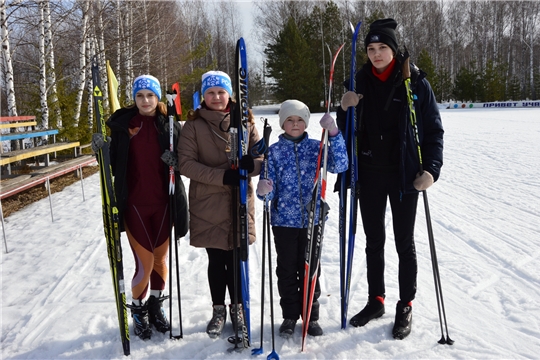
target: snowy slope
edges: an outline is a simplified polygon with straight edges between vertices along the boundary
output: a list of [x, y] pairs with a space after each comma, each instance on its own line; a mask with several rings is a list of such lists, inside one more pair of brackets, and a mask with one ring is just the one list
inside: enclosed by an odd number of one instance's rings
[[[423, 204], [419, 198], [416, 234], [419, 267], [417, 296], [413, 305], [414, 320], [412, 334], [402, 342], [392, 339], [391, 332], [398, 293], [397, 280], [397, 258], [393, 244], [390, 211], [387, 218], [387, 314], [362, 328], [340, 329], [338, 217], [338, 199], [336, 193], [327, 194], [331, 208], [323, 246], [322, 269], [321, 324], [326, 334], [320, 338], [308, 338], [306, 352], [300, 353], [300, 325], [291, 340], [275, 337], [276, 351], [282, 359], [433, 358], [538, 358], [540, 351], [540, 194], [540, 109], [460, 109], [441, 110], [445, 129], [445, 160], [440, 180], [428, 191], [450, 337], [456, 342], [453, 346], [437, 344], [441, 334], [434, 289]], [[51, 221], [48, 199], [44, 199], [7, 218], [5, 228], [10, 253], [1, 255], [2, 279], [1, 358], [6, 359], [123, 359], [102, 224], [98, 174], [84, 180], [86, 202], [82, 200], [81, 184], [77, 183], [52, 196], [55, 221]], [[206, 274], [205, 250], [189, 247], [189, 235], [179, 243], [184, 339], [170, 341], [167, 334], [155, 334], [151, 341], [143, 342], [132, 334], [131, 359], [239, 359], [254, 358], [249, 352], [229, 353], [226, 338], [233, 330], [228, 322], [222, 338], [211, 340], [204, 332], [211, 313], [211, 303]], [[260, 313], [262, 202], [256, 201], [259, 240], [250, 248], [251, 312], [253, 347], [260, 347]], [[359, 222], [355, 252], [349, 318], [365, 306], [367, 291], [362, 229]], [[264, 359], [271, 350], [269, 303], [267, 298], [264, 328]], [[268, 117], [273, 127], [272, 143], [279, 133], [277, 114], [267, 109], [256, 109], [257, 118]], [[134, 267], [126, 236], [122, 236], [126, 279], [130, 279]], [[318, 121], [323, 114], [313, 114], [308, 131], [313, 138], [320, 138]], [[274, 284], [275, 331], [282, 321], [276, 285]], [[329, 184], [333, 185], [336, 176], [329, 173]], [[179, 329], [176, 317], [172, 325]]]

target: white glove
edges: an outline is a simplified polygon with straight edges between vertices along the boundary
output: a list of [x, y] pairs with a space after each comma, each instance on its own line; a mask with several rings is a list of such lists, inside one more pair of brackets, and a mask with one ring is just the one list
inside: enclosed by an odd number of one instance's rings
[[433, 177], [429, 172], [425, 171], [423, 173], [419, 173], [416, 175], [416, 179], [414, 180], [413, 185], [414, 186], [416, 190], [421, 191], [428, 189], [429, 187], [433, 185], [434, 181]]
[[328, 130], [329, 137], [330, 136], [335, 136], [338, 134], [339, 130], [336, 125], [336, 124], [335, 120], [331, 117], [329, 113], [325, 113], [321, 119], [320, 122], [321, 127], [327, 130]]
[[256, 192], [258, 193], [256, 194], [262, 197], [266, 195], [272, 191], [273, 189], [273, 181], [270, 179], [260, 179], [258, 183]]

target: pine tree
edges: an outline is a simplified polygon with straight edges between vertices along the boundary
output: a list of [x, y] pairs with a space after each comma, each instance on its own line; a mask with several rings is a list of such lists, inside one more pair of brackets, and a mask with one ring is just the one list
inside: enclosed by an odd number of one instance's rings
[[283, 30], [279, 34], [274, 44], [270, 44], [265, 50], [267, 57], [267, 73], [273, 80], [272, 90], [276, 98], [279, 102], [289, 99], [297, 99], [305, 103], [309, 108], [313, 109], [319, 106], [319, 101], [317, 85], [318, 83], [318, 73], [317, 64], [311, 57], [311, 50], [309, 44], [301, 35], [298, 26], [291, 17], [287, 22]]

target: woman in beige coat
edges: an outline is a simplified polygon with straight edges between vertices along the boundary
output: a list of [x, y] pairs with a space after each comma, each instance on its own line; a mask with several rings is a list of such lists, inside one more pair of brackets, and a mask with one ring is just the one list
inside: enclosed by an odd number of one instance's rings
[[[232, 186], [239, 186], [240, 172], [231, 168], [228, 130], [230, 119], [232, 89], [230, 77], [221, 71], [209, 71], [202, 76], [202, 92], [204, 100], [198, 108], [188, 114], [188, 119], [183, 128], [178, 148], [180, 174], [190, 178], [189, 195], [190, 233], [190, 242], [192, 246], [206, 248], [208, 256], [208, 277], [213, 306], [213, 314], [206, 331], [211, 338], [220, 337], [226, 318], [225, 294], [228, 287], [231, 302], [230, 312], [232, 321], [237, 321], [235, 329], [243, 328], [243, 321], [241, 305], [242, 296], [240, 286], [234, 287], [233, 264], [233, 254], [234, 250], [232, 220]], [[250, 177], [259, 175], [262, 160], [247, 155], [242, 158], [240, 166], [249, 173], [248, 184], [249, 240], [250, 244], [256, 240], [253, 187]], [[248, 129], [249, 135], [249, 150], [259, 141], [259, 135], [254, 123], [254, 119], [250, 110]], [[238, 307], [233, 305], [235, 290], [238, 297]], [[239, 270], [236, 284], [240, 284]]]

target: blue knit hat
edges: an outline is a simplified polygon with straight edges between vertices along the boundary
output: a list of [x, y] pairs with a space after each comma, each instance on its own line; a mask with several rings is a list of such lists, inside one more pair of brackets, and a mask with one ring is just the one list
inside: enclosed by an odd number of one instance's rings
[[218, 87], [222, 88], [228, 92], [231, 97], [233, 92], [232, 87], [232, 83], [230, 77], [225, 73], [221, 71], [209, 71], [202, 75], [202, 80], [201, 93], [204, 95], [207, 90], [212, 87]]
[[151, 75], [141, 75], [134, 80], [133, 85], [133, 90], [132, 94], [134, 99], [135, 99], [137, 92], [141, 90], [150, 90], [156, 95], [158, 99], [161, 99], [161, 88], [158, 79]]

